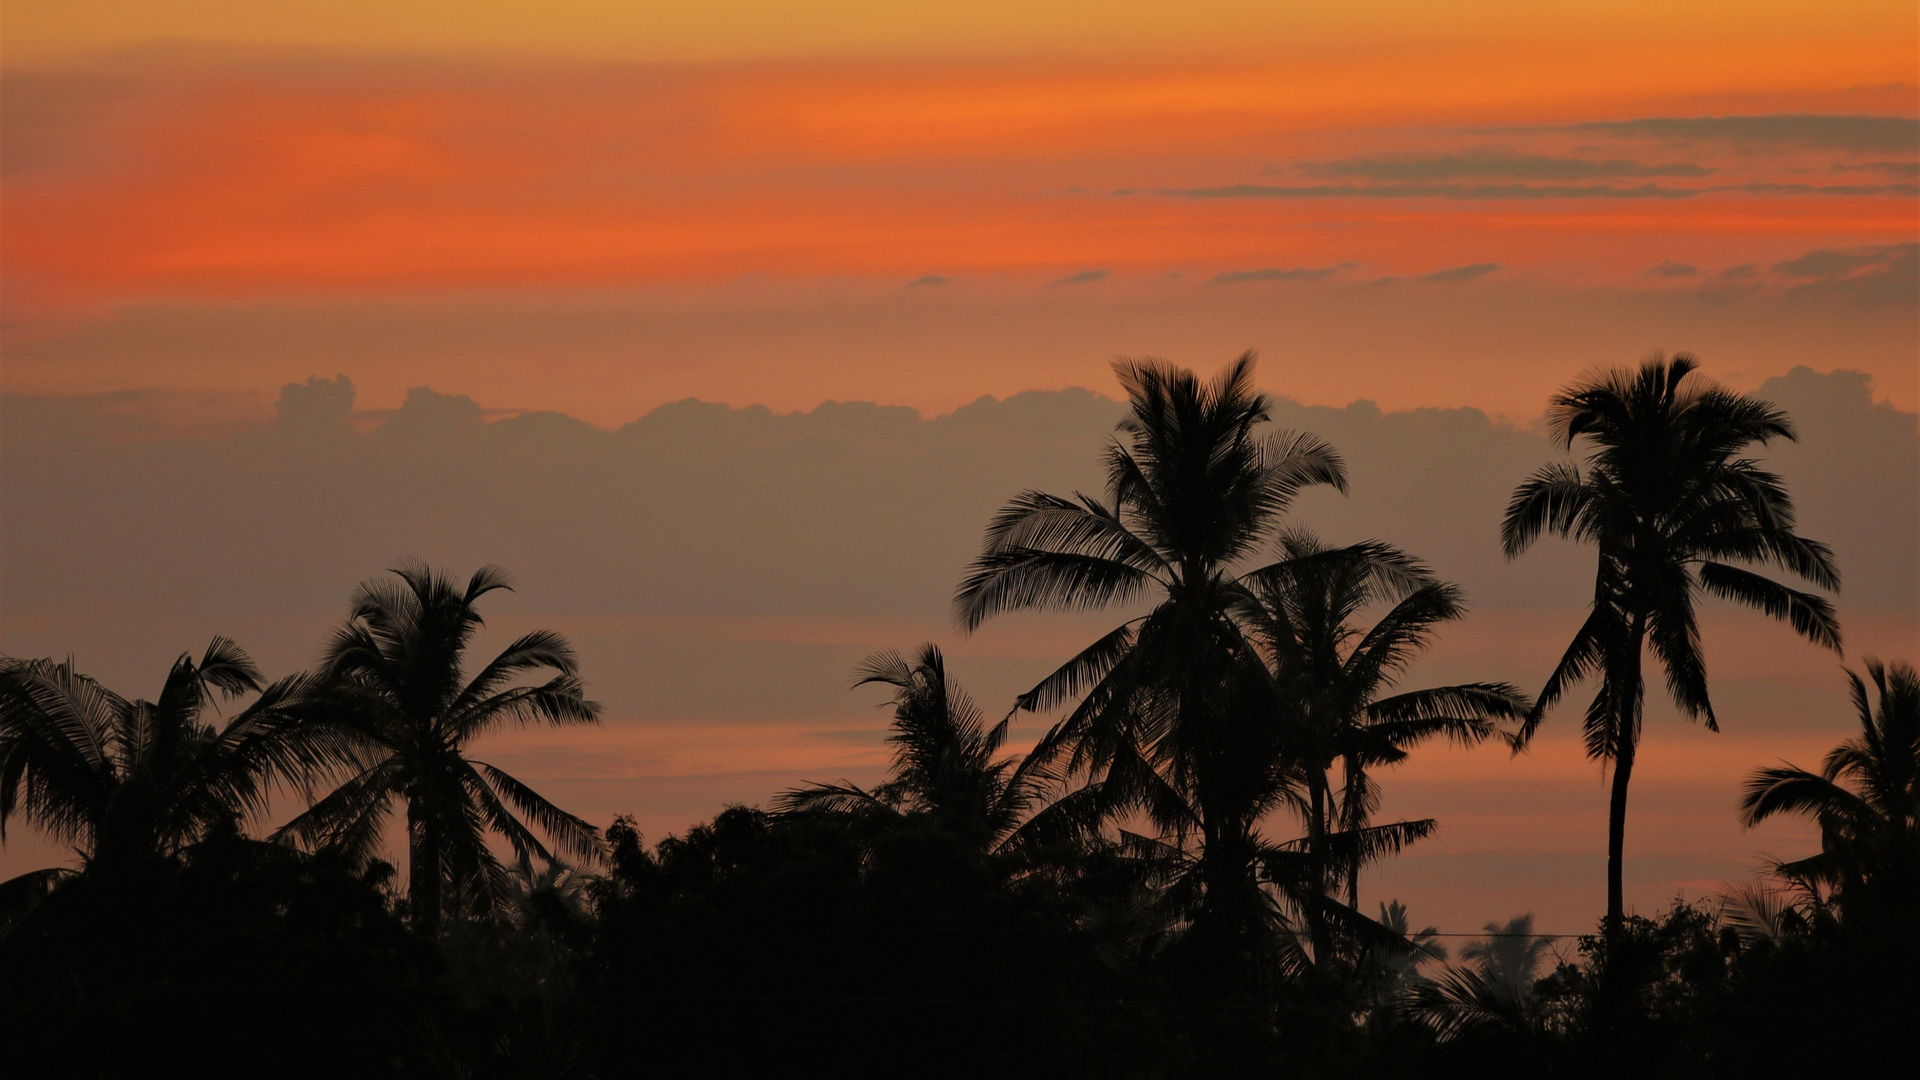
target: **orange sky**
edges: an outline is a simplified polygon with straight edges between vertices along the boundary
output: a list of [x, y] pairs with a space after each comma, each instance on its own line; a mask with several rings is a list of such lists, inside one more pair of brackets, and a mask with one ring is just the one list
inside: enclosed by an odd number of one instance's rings
[[[12, 3], [5, 13], [5, 388], [58, 393], [159, 387], [256, 395], [257, 411], [284, 380], [342, 369], [387, 401], [419, 381], [475, 394], [491, 405], [560, 408], [612, 425], [681, 394], [799, 408], [848, 392], [930, 408], [1035, 386], [1098, 383], [1106, 355], [1168, 346], [1224, 353], [1318, 333], [1317, 304], [1213, 338], [1220, 281], [1248, 294], [1345, 289], [1343, 317], [1406, 330], [1368, 356], [1341, 358], [1353, 377], [1295, 387], [1318, 401], [1401, 395], [1393, 404], [1479, 404], [1524, 417], [1542, 387], [1458, 365], [1487, 343], [1428, 328], [1406, 303], [1362, 286], [1438, 273], [1506, 304], [1572, 304], [1542, 379], [1618, 356], [1615, 340], [1579, 327], [1619, 319], [1618, 304], [1688, 295], [1769, 305], [1794, 290], [1871, 290], [1917, 234], [1915, 135], [1918, 32], [1911, 4], [1519, 4], [1181, 5], [970, 5], [923, 11], [855, 0], [809, 6], [746, 0], [715, 5], [463, 4]], [[271, 305], [439, 305], [460, 300], [524, 310], [649, 306], [777, 318], [797, 307], [843, 315], [797, 373], [759, 357], [782, 335], [701, 346], [658, 328], [634, 336], [680, 358], [632, 357], [570, 394], [542, 376], [597, 353], [566, 318], [545, 353], [484, 349], [460, 363], [421, 359], [440, 345], [381, 340], [377, 353], [278, 362], [235, 321]], [[919, 333], [967, 345], [931, 376], [859, 324], [911, 282], [960, 286], [966, 331], [915, 321]], [[1877, 306], [1847, 353], [1896, 404], [1915, 405], [1911, 309]], [[1126, 339], [1095, 334], [1071, 359], [1022, 346], [1097, 294], [1154, 318]], [[204, 365], [134, 359], [88, 343], [158, 309], [191, 323], [168, 339]], [[1744, 348], [1736, 301], [1723, 320], [1636, 318], [1646, 330], [1629, 348]], [[1808, 310], [1776, 353], [1725, 357], [1755, 380], [1790, 368], [1792, 349], [1852, 315]], [[1859, 262], [1817, 280], [1769, 272], [1821, 250]], [[1759, 126], [1659, 128], [1635, 120], [1760, 117]], [[708, 378], [677, 372], [692, 352]]]

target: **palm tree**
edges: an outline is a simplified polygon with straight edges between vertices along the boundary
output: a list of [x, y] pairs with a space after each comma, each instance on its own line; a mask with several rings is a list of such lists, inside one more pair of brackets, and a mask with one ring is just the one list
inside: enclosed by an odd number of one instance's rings
[[1142, 811], [1168, 832], [1200, 839], [1196, 924], [1218, 924], [1235, 936], [1266, 923], [1257, 875], [1262, 845], [1255, 825], [1287, 788], [1273, 773], [1278, 736], [1268, 719], [1240, 709], [1251, 651], [1231, 616], [1242, 589], [1233, 566], [1259, 549], [1300, 490], [1322, 484], [1345, 491], [1345, 466], [1333, 449], [1313, 436], [1284, 433], [1262, 440], [1254, 429], [1269, 417], [1270, 400], [1253, 389], [1254, 355], [1248, 352], [1208, 383], [1158, 360], [1119, 360], [1114, 366], [1131, 406], [1106, 454], [1107, 498], [1022, 492], [989, 525], [984, 548], [956, 593], [955, 614], [969, 631], [996, 614], [1026, 609], [1091, 610], [1152, 599], [1152, 609], [1106, 633], [1020, 698], [1018, 708], [1045, 711], [1077, 696], [1080, 702], [1042, 740], [1032, 755], [1044, 763], [1065, 755], [1061, 773], [1093, 781], [1057, 806], [1054, 818], [1077, 815], [1084, 823]]
[[[343, 760], [343, 748], [335, 735], [303, 720], [297, 708], [306, 684], [297, 676], [266, 686], [251, 659], [233, 642], [216, 636], [198, 661], [185, 653], [173, 663], [156, 701], [127, 700], [77, 670], [71, 660], [0, 658], [0, 841], [9, 818], [17, 811], [52, 837], [74, 844], [88, 873], [115, 873], [157, 860], [169, 860], [216, 832], [237, 832], [245, 820], [263, 814], [274, 791], [282, 785], [300, 790]], [[41, 895], [68, 871], [52, 868], [15, 879], [5, 890], [27, 899]], [[203, 718], [216, 701], [255, 692], [260, 696], [219, 728]]]
[[[1290, 530], [1279, 537], [1282, 560], [1247, 577], [1248, 594], [1238, 613], [1266, 656], [1271, 676], [1271, 704], [1289, 737], [1287, 750], [1307, 788], [1307, 847], [1328, 873], [1344, 879], [1347, 906], [1358, 908], [1358, 875], [1366, 859], [1428, 835], [1436, 824], [1430, 819], [1371, 826], [1380, 795], [1369, 770], [1404, 761], [1411, 747], [1436, 736], [1471, 746], [1492, 735], [1496, 721], [1524, 717], [1531, 703], [1511, 684], [1479, 682], [1387, 694], [1410, 662], [1428, 646], [1438, 624], [1463, 618], [1466, 610], [1458, 587], [1436, 581], [1423, 565], [1395, 548], [1375, 541], [1329, 549], [1304, 531]], [[1370, 629], [1355, 624], [1362, 612], [1384, 601], [1393, 605]], [[1345, 850], [1335, 851], [1335, 836], [1348, 838]], [[1333, 788], [1334, 765], [1340, 766], [1340, 789]]]
[[1411, 946], [1410, 951], [1394, 951], [1380, 958], [1386, 990], [1392, 992], [1417, 980], [1420, 966], [1429, 961], [1446, 961], [1448, 953], [1446, 946], [1439, 941], [1440, 933], [1436, 926], [1429, 925], [1417, 931], [1412, 930], [1409, 910], [1402, 901], [1397, 899], [1379, 905], [1380, 916], [1377, 921], [1384, 928]]
[[1484, 1038], [1511, 1043], [1545, 1028], [1545, 1010], [1533, 991], [1540, 964], [1550, 953], [1552, 939], [1534, 935], [1532, 913], [1516, 916], [1504, 924], [1489, 922], [1483, 928], [1488, 937], [1470, 942], [1460, 950], [1462, 964], [1446, 966], [1432, 979], [1414, 985], [1404, 1004], [1405, 1012], [1429, 1026], [1444, 1043]]
[[949, 681], [940, 649], [926, 643], [910, 662], [894, 651], [875, 653], [861, 664], [855, 686], [877, 683], [895, 687], [893, 733], [888, 740], [895, 748], [891, 779], [869, 791], [846, 781], [792, 789], [777, 798], [776, 808], [788, 813], [825, 812], [897, 820], [912, 814], [925, 814], [957, 834], [969, 837], [982, 852], [996, 851], [1012, 840], [1051, 779], [1035, 758], [993, 760], [1008, 738], [1011, 716], [988, 729], [977, 706], [957, 683]]
[[1841, 637], [1830, 603], [1820, 596], [1796, 590], [1728, 561], [1775, 565], [1824, 589], [1838, 589], [1839, 576], [1829, 547], [1795, 535], [1793, 505], [1781, 479], [1742, 455], [1753, 445], [1796, 437], [1787, 416], [1771, 405], [1694, 377], [1695, 361], [1682, 354], [1668, 362], [1656, 356], [1635, 371], [1619, 369], [1559, 393], [1548, 413], [1554, 439], [1569, 450], [1582, 438], [1589, 440], [1585, 471], [1571, 464], [1546, 465], [1516, 489], [1501, 529], [1506, 556], [1516, 558], [1545, 531], [1596, 545], [1598, 562], [1590, 614], [1550, 676], [1513, 744], [1524, 748], [1544, 714], [1575, 682], [1597, 674], [1600, 686], [1585, 715], [1588, 754], [1613, 766], [1609, 814], [1608, 925], [1617, 928], [1623, 916], [1621, 876], [1627, 794], [1640, 732], [1643, 699], [1642, 652], [1648, 647], [1664, 669], [1669, 694], [1684, 714], [1717, 731], [1694, 608], [1702, 594], [1733, 600], [1785, 621], [1809, 640], [1838, 651]]
[[[364, 857], [375, 848], [395, 799], [406, 804], [410, 916], [422, 934], [436, 934], [443, 913], [455, 897], [492, 906], [502, 901], [506, 870], [487, 845], [489, 833], [503, 837], [518, 858], [555, 858], [526, 822], [544, 831], [567, 857], [588, 861], [598, 854], [597, 831], [499, 768], [467, 756], [472, 742], [506, 725], [594, 723], [600, 707], [584, 698], [573, 651], [563, 637], [540, 629], [516, 639], [469, 680], [463, 671], [463, 653], [483, 621], [475, 605], [484, 594], [511, 587], [503, 570], [484, 566], [461, 589], [451, 577], [410, 561], [390, 571], [400, 580], [370, 579], [352, 597], [350, 616], [327, 643], [318, 677], [330, 722], [356, 746], [358, 772], [279, 831], [278, 835]], [[517, 683], [517, 678], [542, 670], [554, 673], [543, 682]]]
[[1549, 954], [1552, 939], [1534, 935], [1534, 917], [1531, 912], [1511, 917], [1505, 924], [1489, 922], [1482, 927], [1487, 937], [1473, 940], [1461, 948], [1460, 959], [1475, 964], [1488, 982], [1505, 987], [1517, 996], [1531, 995], [1541, 961]]
[[1742, 823], [1750, 827], [1777, 814], [1790, 813], [1812, 818], [1821, 828], [1821, 853], [1777, 867], [1789, 878], [1835, 889], [1844, 911], [1849, 899], [1864, 900], [1870, 894], [1896, 899], [1920, 896], [1920, 676], [1910, 664], [1897, 662], [1889, 669], [1870, 657], [1864, 662], [1878, 695], [1878, 710], [1872, 708], [1865, 682], [1856, 673], [1848, 672], [1852, 699], [1862, 733], [1830, 751], [1818, 775], [1789, 764], [1757, 770], [1750, 778], [1742, 801]]

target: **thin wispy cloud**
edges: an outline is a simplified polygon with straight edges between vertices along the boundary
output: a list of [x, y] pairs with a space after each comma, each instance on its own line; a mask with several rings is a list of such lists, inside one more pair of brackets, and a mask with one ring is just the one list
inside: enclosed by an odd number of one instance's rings
[[1317, 281], [1324, 280], [1342, 271], [1356, 267], [1357, 263], [1343, 262], [1325, 267], [1267, 268], [1219, 273], [1209, 280], [1209, 285], [1223, 285], [1264, 282], [1307, 281]]
[[1402, 184], [1276, 185], [1240, 184], [1209, 187], [1157, 190], [1156, 195], [1192, 199], [1332, 199], [1349, 198], [1382, 199], [1515, 200], [1582, 199], [1628, 199], [1677, 200], [1717, 194], [1740, 194], [1758, 196], [1817, 196], [1840, 197], [1886, 196], [1905, 197], [1920, 195], [1920, 185], [1901, 183], [1870, 185], [1821, 185], [1790, 183], [1754, 182], [1696, 187], [1676, 187], [1649, 183], [1630, 187], [1601, 184]]
[[1920, 249], [1920, 243], [1847, 249], [1817, 249], [1791, 260], [1783, 261], [1772, 266], [1773, 271], [1789, 277], [1807, 279], [1830, 279], [1850, 276], [1862, 271], [1888, 267], [1903, 258], [1912, 259]]
[[1389, 276], [1378, 279], [1376, 284], [1383, 285], [1406, 284], [1453, 284], [1469, 282], [1501, 271], [1504, 267], [1500, 264], [1492, 262], [1482, 262], [1438, 270], [1426, 274], [1409, 277]]
[[1106, 279], [1109, 275], [1109, 270], [1103, 269], [1089, 269], [1080, 271], [1057, 280], [1052, 284], [1065, 286], [1095, 283]]
[[1723, 191], [1762, 196], [1887, 196], [1908, 197], [1920, 195], [1920, 184], [1902, 183], [1871, 185], [1821, 185], [1790, 183], [1753, 182], [1744, 184], [1705, 189], [1706, 193]]
[[941, 286], [951, 282], [952, 278], [940, 275], [928, 274], [914, 279], [907, 283], [907, 287], [911, 288]]
[[1551, 199], [1685, 199], [1698, 195], [1700, 190], [1648, 184], [1632, 187], [1593, 185], [1472, 184], [1430, 183], [1304, 185], [1238, 184], [1211, 187], [1160, 189], [1155, 194], [1186, 199], [1328, 199], [1349, 198], [1382, 199], [1520, 200]]
[[1835, 165], [1835, 172], [1852, 171], [1876, 173], [1898, 180], [1920, 180], [1920, 161], [1877, 161], [1854, 164]]
[[1643, 271], [1643, 276], [1664, 278], [1681, 278], [1697, 276], [1699, 272], [1698, 268], [1692, 264], [1670, 260], [1663, 260], [1662, 262]]
[[1793, 146], [1857, 152], [1913, 151], [1920, 148], [1920, 118], [1899, 116], [1787, 114], [1705, 117], [1659, 117], [1582, 123], [1552, 127], [1508, 130], [1558, 131], [1619, 137], [1636, 137], [1776, 146]]
[[1869, 305], [1899, 304], [1909, 306], [1920, 292], [1920, 243], [1841, 249], [1820, 249], [1774, 265], [1771, 271], [1791, 284], [1791, 294], [1800, 299], [1822, 297]]
[[1623, 159], [1594, 160], [1583, 158], [1518, 153], [1506, 148], [1482, 148], [1457, 153], [1388, 155], [1303, 163], [1295, 167], [1304, 175], [1323, 178], [1397, 182], [1428, 182], [1468, 180], [1565, 181], [1660, 177], [1706, 177], [1716, 170], [1687, 162], [1653, 164]]

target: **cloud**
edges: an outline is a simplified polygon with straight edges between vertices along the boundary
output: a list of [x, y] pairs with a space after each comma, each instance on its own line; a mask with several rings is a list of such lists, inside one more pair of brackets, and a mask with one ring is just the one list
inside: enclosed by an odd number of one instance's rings
[[1794, 183], [1753, 182], [1707, 189], [1714, 191], [1723, 191], [1765, 196], [1891, 196], [1908, 197], [1920, 195], [1920, 184], [1901, 183], [1870, 185], [1815, 185]]
[[918, 277], [907, 283], [908, 288], [940, 286], [949, 283], [953, 278], [939, 275], [929, 274]]
[[1386, 277], [1379, 280], [1381, 284], [1401, 282], [1424, 283], [1460, 283], [1474, 280], [1500, 271], [1504, 268], [1498, 263], [1486, 262], [1448, 268], [1409, 278]]
[[276, 406], [277, 419], [280, 426], [288, 430], [308, 433], [333, 430], [345, 430], [352, 414], [356, 391], [352, 381], [343, 373], [331, 379], [311, 375], [304, 383], [292, 383], [284, 386]]
[[1628, 187], [1605, 184], [1402, 184], [1273, 185], [1241, 184], [1212, 187], [1157, 190], [1158, 195], [1194, 199], [1328, 199], [1335, 198], [1487, 200], [1630, 199], [1678, 200], [1717, 194], [1742, 194], [1762, 196], [1824, 196], [1837, 197], [1892, 196], [1906, 197], [1920, 194], [1920, 185], [1901, 183], [1866, 185], [1819, 185], [1794, 183], [1752, 182], [1694, 187], [1674, 187], [1650, 183]]
[[1817, 249], [1796, 258], [1775, 264], [1772, 272], [1793, 283], [1792, 293], [1797, 297], [1831, 297], [1865, 303], [1912, 304], [1920, 291], [1920, 243], [1844, 249]]
[[1670, 278], [1691, 277], [1699, 273], [1698, 268], [1691, 264], [1669, 260], [1664, 260], [1658, 264], [1643, 271], [1643, 276]]
[[1363, 157], [1299, 165], [1299, 170], [1310, 176], [1398, 182], [1425, 182], [1479, 179], [1499, 179], [1529, 181], [1571, 181], [1630, 177], [1699, 177], [1713, 174], [1713, 169], [1689, 163], [1650, 164], [1620, 159], [1601, 160], [1522, 154], [1499, 148], [1469, 150], [1459, 154], [1400, 155]]
[[1775, 264], [1772, 268], [1774, 272], [1790, 277], [1808, 279], [1831, 279], [1849, 276], [1860, 270], [1887, 266], [1902, 255], [1911, 258], [1920, 245], [1907, 244], [1890, 246], [1847, 249], [1818, 249], [1793, 259]]
[[1840, 164], [1833, 166], [1836, 172], [1858, 171], [1863, 172], [1874, 172], [1898, 180], [1920, 180], [1920, 161], [1878, 161], [1853, 164]]
[[1053, 283], [1057, 285], [1074, 285], [1094, 283], [1106, 279], [1109, 275], [1109, 271], [1103, 268], [1083, 270], [1067, 276]]
[[1705, 117], [1664, 117], [1588, 123], [1520, 130], [1547, 130], [1621, 137], [1645, 137], [1699, 141], [1715, 141], [1746, 145], [1795, 146], [1855, 152], [1911, 151], [1920, 147], [1920, 118], [1891, 116], [1794, 114]]
[[1223, 272], [1210, 279], [1209, 285], [1221, 285], [1258, 282], [1289, 281], [1318, 281], [1326, 279], [1343, 270], [1354, 268], [1358, 265], [1349, 261], [1324, 267], [1272, 268]]
[[1700, 189], [1676, 188], [1652, 184], [1629, 187], [1606, 185], [1460, 184], [1442, 183], [1426, 184], [1398, 183], [1392, 184], [1267, 185], [1241, 184], [1210, 187], [1157, 190], [1158, 195], [1193, 199], [1309, 199], [1354, 198], [1382, 199], [1431, 198], [1464, 200], [1533, 199], [1685, 199], [1700, 194]]

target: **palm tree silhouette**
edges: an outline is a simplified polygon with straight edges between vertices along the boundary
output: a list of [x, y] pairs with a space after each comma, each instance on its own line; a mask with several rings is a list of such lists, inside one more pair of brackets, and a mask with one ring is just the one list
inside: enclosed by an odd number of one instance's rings
[[969, 838], [981, 852], [995, 851], [1014, 837], [1051, 778], [1034, 758], [993, 760], [1008, 738], [1011, 716], [988, 728], [972, 699], [947, 676], [941, 650], [928, 643], [909, 661], [893, 650], [876, 653], [861, 663], [855, 687], [877, 682], [892, 687], [894, 760], [890, 780], [868, 791], [846, 781], [795, 788], [777, 797], [776, 808], [785, 812], [828, 812], [895, 820], [922, 812], [957, 834]]
[[1750, 827], [1777, 814], [1790, 813], [1812, 818], [1821, 827], [1822, 851], [1805, 859], [1779, 864], [1778, 869], [1791, 879], [1836, 889], [1843, 910], [1849, 898], [1864, 900], [1868, 892], [1909, 903], [1920, 894], [1920, 679], [1912, 665], [1897, 662], [1889, 669], [1871, 657], [1864, 662], [1878, 695], [1878, 710], [1872, 708], [1865, 682], [1856, 674], [1848, 671], [1851, 695], [1862, 733], [1830, 751], [1818, 775], [1789, 764], [1757, 770], [1750, 778], [1742, 801], [1742, 823]]
[[1549, 409], [1550, 432], [1565, 448], [1587, 438], [1586, 471], [1569, 464], [1546, 465], [1516, 489], [1502, 525], [1506, 556], [1516, 558], [1545, 531], [1596, 545], [1598, 561], [1591, 612], [1546, 683], [1513, 745], [1524, 748], [1544, 714], [1576, 681], [1597, 674], [1600, 686], [1585, 715], [1588, 755], [1612, 764], [1608, 866], [1608, 926], [1617, 928], [1623, 916], [1622, 864], [1627, 793], [1640, 733], [1643, 700], [1642, 651], [1648, 647], [1664, 669], [1669, 694], [1684, 714], [1717, 731], [1694, 608], [1702, 593], [1729, 599], [1786, 621], [1807, 639], [1839, 651], [1840, 632], [1829, 602], [1724, 560], [1773, 564], [1824, 589], [1838, 589], [1839, 576], [1829, 547], [1795, 535], [1793, 505], [1781, 479], [1742, 455], [1751, 445], [1796, 437], [1787, 416], [1774, 407], [1695, 377], [1693, 358], [1679, 354], [1669, 362], [1655, 356], [1635, 371], [1620, 368], [1555, 395]]
[[1481, 974], [1488, 982], [1504, 986], [1516, 995], [1525, 996], [1532, 992], [1541, 961], [1548, 955], [1552, 939], [1534, 935], [1534, 914], [1527, 913], [1513, 917], [1504, 924], [1489, 922], [1482, 927], [1487, 937], [1473, 940], [1461, 948], [1460, 958], [1477, 966]]
[[1550, 953], [1551, 939], [1534, 935], [1534, 916], [1530, 913], [1516, 916], [1504, 924], [1489, 922], [1483, 928], [1488, 937], [1470, 942], [1460, 950], [1461, 964], [1447, 965], [1432, 978], [1413, 985], [1404, 1003], [1405, 1012], [1429, 1026], [1444, 1043], [1477, 1038], [1511, 1043], [1545, 1027], [1546, 1011], [1533, 993], [1539, 966]]
[[[475, 603], [488, 592], [511, 587], [503, 570], [484, 566], [461, 589], [451, 577], [410, 561], [391, 571], [399, 580], [371, 579], [355, 590], [349, 617], [326, 645], [319, 675], [328, 718], [356, 747], [358, 772], [276, 834], [363, 857], [374, 849], [395, 799], [405, 802], [408, 831], [408, 914], [422, 934], [434, 935], [452, 898], [492, 907], [503, 901], [506, 870], [487, 845], [489, 833], [503, 837], [518, 858], [554, 858], [520, 815], [547, 834], [565, 856], [588, 861], [598, 853], [597, 831], [500, 769], [467, 756], [476, 739], [505, 725], [594, 723], [600, 707], [584, 698], [573, 651], [563, 637], [540, 629], [516, 639], [468, 681], [463, 670], [463, 653], [482, 620]], [[543, 683], [517, 684], [517, 678], [541, 670], [555, 673]]]
[[[1471, 683], [1386, 694], [1416, 655], [1427, 647], [1438, 624], [1463, 618], [1466, 610], [1458, 587], [1436, 581], [1426, 567], [1397, 549], [1375, 541], [1329, 549], [1304, 531], [1290, 530], [1280, 536], [1282, 560], [1247, 577], [1248, 596], [1237, 612], [1268, 659], [1272, 678], [1271, 708], [1278, 713], [1307, 793], [1307, 847], [1328, 873], [1344, 880], [1347, 906], [1358, 908], [1358, 880], [1362, 864], [1429, 834], [1436, 824], [1430, 819], [1373, 826], [1380, 793], [1368, 770], [1404, 761], [1411, 747], [1436, 736], [1471, 746], [1493, 734], [1495, 721], [1523, 718], [1531, 704], [1517, 688], [1505, 683]], [[1383, 601], [1394, 604], [1370, 629], [1355, 624], [1362, 612]], [[1338, 791], [1331, 784], [1336, 763], [1341, 767]]]
[[1025, 492], [1010, 501], [989, 525], [984, 547], [955, 595], [955, 613], [969, 631], [997, 613], [1029, 609], [1092, 610], [1153, 598], [1153, 608], [1100, 637], [1019, 699], [1019, 709], [1048, 710], [1076, 696], [1082, 699], [1041, 741], [1031, 756], [1045, 763], [1065, 755], [1061, 773], [1093, 781], [1057, 804], [1051, 817], [1093, 822], [1139, 811], [1176, 838], [1199, 837], [1195, 927], [1217, 926], [1229, 937], [1258, 933], [1270, 920], [1256, 874], [1264, 848], [1256, 822], [1285, 796], [1287, 785], [1276, 773], [1278, 731], [1268, 718], [1241, 708], [1250, 650], [1231, 614], [1243, 590], [1232, 566], [1257, 551], [1300, 490], [1317, 484], [1346, 490], [1345, 466], [1333, 449], [1312, 435], [1284, 433], [1262, 440], [1253, 429], [1269, 417], [1270, 401], [1253, 388], [1254, 355], [1247, 352], [1206, 385], [1188, 371], [1154, 360], [1120, 360], [1114, 366], [1131, 406], [1106, 454], [1108, 498]]
[[1429, 961], [1445, 961], [1449, 951], [1439, 940], [1440, 933], [1436, 926], [1429, 925], [1417, 931], [1412, 929], [1409, 910], [1401, 900], [1380, 903], [1378, 923], [1388, 931], [1407, 942], [1412, 948], [1407, 951], [1392, 951], [1379, 958], [1386, 977], [1386, 990], [1391, 992], [1417, 979], [1420, 966]]
[[[339, 736], [304, 720], [298, 708], [306, 682], [297, 676], [267, 686], [248, 655], [227, 638], [215, 637], [197, 662], [187, 653], [176, 659], [155, 701], [127, 700], [77, 670], [71, 660], [0, 658], [0, 841], [9, 818], [17, 811], [50, 836], [75, 844], [87, 873], [114, 874], [150, 861], [170, 859], [215, 832], [237, 832], [246, 819], [265, 813], [274, 790], [281, 785], [300, 790], [345, 760]], [[27, 874], [0, 888], [26, 901], [38, 897], [69, 871], [56, 868]], [[203, 718], [215, 702], [258, 691], [260, 696], [218, 729]]]

